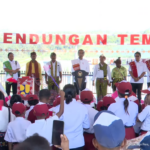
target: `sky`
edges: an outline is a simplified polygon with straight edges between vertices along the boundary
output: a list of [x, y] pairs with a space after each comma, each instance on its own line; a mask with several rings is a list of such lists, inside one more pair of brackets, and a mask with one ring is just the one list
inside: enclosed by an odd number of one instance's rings
[[137, 32], [146, 30], [150, 29], [149, 8], [150, 4], [150, 0], [0, 0], [0, 17], [1, 21], [0, 26], [0, 31], [4, 31], [6, 32], [11, 30], [14, 31], [22, 32], [26, 31], [34, 33], [37, 32], [42, 31], [43, 33], [48, 31], [51, 32], [60, 32], [66, 31], [74, 33], [77, 32], [103, 31], [118, 32]]

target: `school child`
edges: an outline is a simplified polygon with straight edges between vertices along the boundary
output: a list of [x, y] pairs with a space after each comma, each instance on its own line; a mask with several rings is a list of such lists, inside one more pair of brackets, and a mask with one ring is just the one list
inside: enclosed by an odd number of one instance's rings
[[31, 123], [31, 122], [25, 119], [25, 115], [26, 107], [25, 105], [19, 102], [15, 103], [14, 103], [12, 107], [12, 112], [16, 117], [16, 119], [8, 124], [7, 130], [5, 136], [5, 141], [7, 141], [9, 145], [9, 150], [12, 150], [14, 146], [15, 145], [19, 143], [24, 141], [26, 138], [26, 130]]
[[34, 111], [35, 117], [36, 115], [37, 120], [35, 120], [35, 123], [31, 124], [28, 128], [26, 133], [26, 137], [29, 137], [35, 134], [36, 133], [43, 137], [47, 139], [50, 145], [53, 145], [51, 144], [52, 142], [52, 131], [53, 121], [55, 120], [59, 120], [60, 116], [63, 114], [64, 110], [64, 93], [62, 90], [60, 93], [61, 98], [61, 102], [59, 112], [55, 115], [54, 116], [47, 119], [46, 119], [48, 115], [49, 111], [47, 106], [46, 104], [41, 102], [40, 104], [40, 102], [36, 105], [35, 105], [33, 109]]
[[28, 98], [28, 103], [30, 107], [26, 112], [25, 114], [25, 118], [31, 122], [32, 123], [34, 123], [35, 119], [36, 119], [33, 113], [33, 109], [36, 104], [38, 104], [39, 100], [37, 96], [38, 95], [29, 95]]
[[97, 107], [98, 112], [99, 111], [103, 110], [107, 110], [110, 105], [111, 104], [116, 102], [113, 97], [112, 97], [108, 95], [107, 95], [103, 97], [103, 99], [98, 102]]
[[94, 119], [94, 123], [93, 127], [94, 127], [95, 138], [93, 140], [93, 144], [95, 148], [95, 149], [100, 150], [121, 150], [122, 147], [123, 149], [126, 143], [125, 136], [125, 130], [124, 125], [122, 121], [119, 117], [115, 116], [114, 113], [105, 110], [97, 113]]
[[88, 111], [88, 115], [90, 123], [90, 128], [86, 130], [84, 130], [84, 135], [85, 145], [84, 150], [90, 150], [88, 149], [92, 150], [95, 150], [94, 145], [93, 147], [92, 141], [94, 137], [94, 130], [93, 128], [94, 118], [98, 111], [93, 108], [92, 107], [90, 104], [92, 100], [93, 102], [93, 95], [92, 91], [85, 90], [80, 93], [80, 97], [81, 101], [87, 109]]
[[138, 105], [132, 101], [131, 102], [128, 98], [132, 92], [132, 87], [130, 83], [125, 81], [123, 82], [117, 83], [116, 85], [118, 92], [119, 100], [115, 103], [111, 104], [108, 108], [108, 110], [114, 113], [117, 117], [121, 118], [124, 124], [126, 133], [126, 139], [130, 139], [135, 138], [135, 133], [133, 127], [135, 125], [137, 114], [138, 116]]
[[142, 112], [138, 114], [137, 121], [142, 122], [141, 131], [140, 130], [141, 134], [144, 134], [148, 132], [149, 130], [150, 132], [150, 88], [147, 90], [142, 90], [141, 92], [148, 94], [146, 95], [144, 103], [145, 103], [145, 107], [142, 111]]
[[8, 107], [7, 108], [7, 104], [6, 104], [4, 95], [0, 90], [0, 150], [8, 150], [8, 141], [7, 143], [4, 139], [7, 128], [9, 122], [14, 120], [15, 118], [16, 117], [12, 114], [12, 110]]

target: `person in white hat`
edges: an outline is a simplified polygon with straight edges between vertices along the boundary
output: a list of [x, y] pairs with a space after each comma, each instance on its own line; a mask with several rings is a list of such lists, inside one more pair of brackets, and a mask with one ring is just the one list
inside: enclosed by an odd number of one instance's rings
[[109, 111], [101, 111], [97, 113], [94, 119], [94, 123], [93, 128], [94, 128], [95, 138], [93, 140], [93, 144], [95, 148], [95, 149], [100, 150], [120, 150], [124, 147], [126, 143], [125, 136], [125, 130], [124, 125], [122, 121], [119, 117], [115, 116], [115, 114]]

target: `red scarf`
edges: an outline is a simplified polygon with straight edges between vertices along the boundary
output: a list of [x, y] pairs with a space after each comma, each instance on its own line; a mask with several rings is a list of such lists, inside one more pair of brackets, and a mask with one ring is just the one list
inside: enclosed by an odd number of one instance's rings
[[27, 76], [31, 76], [32, 74], [32, 63], [34, 63], [35, 73], [35, 77], [38, 78], [39, 78], [38, 64], [38, 62], [37, 61], [31, 62], [33, 61], [30, 61], [29, 65], [29, 69], [27, 75]]
[[128, 64], [130, 65], [133, 75], [133, 76], [137, 78], [138, 76], [137, 67], [135, 61], [133, 61]]
[[146, 63], [148, 69], [150, 72], [150, 60], [147, 60]]

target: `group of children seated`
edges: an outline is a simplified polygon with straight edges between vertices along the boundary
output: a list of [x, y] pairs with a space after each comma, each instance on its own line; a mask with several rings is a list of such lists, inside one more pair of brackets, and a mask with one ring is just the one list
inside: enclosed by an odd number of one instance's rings
[[104, 97], [101, 101], [98, 102], [97, 106], [93, 108], [91, 104], [93, 100], [93, 94], [90, 90], [86, 89], [81, 92], [79, 97], [76, 96], [76, 90], [74, 85], [69, 84], [64, 86], [63, 90], [59, 94], [53, 103], [53, 106], [49, 105], [50, 99], [50, 92], [48, 89], [44, 89], [39, 92], [39, 96], [33, 95], [28, 95], [28, 108], [25, 103], [19, 95], [13, 95], [10, 100], [9, 109], [4, 101], [4, 105], [0, 111], [0, 143], [1, 141], [0, 149], [5, 150], [9, 147], [9, 150], [18, 149], [20, 144], [19, 144], [37, 134], [41, 137], [44, 137], [48, 142], [50, 147], [54, 150], [58, 149], [52, 143], [52, 128], [54, 120], [59, 120], [64, 121], [64, 133], [63, 137], [67, 139], [68, 143], [62, 140], [61, 149], [66, 150], [96, 150], [94, 149], [103, 150], [109, 150], [113, 149], [118, 150], [126, 145], [127, 141], [135, 138], [143, 134], [145, 138], [141, 142], [146, 139], [149, 145], [144, 147], [150, 149], [150, 133], [148, 132], [150, 129], [150, 89], [141, 91], [147, 94], [145, 98], [143, 109], [141, 112], [139, 109], [140, 104], [132, 91], [132, 87], [130, 83], [126, 81], [123, 81], [116, 84], [117, 90], [117, 97], [115, 98], [109, 95]]

